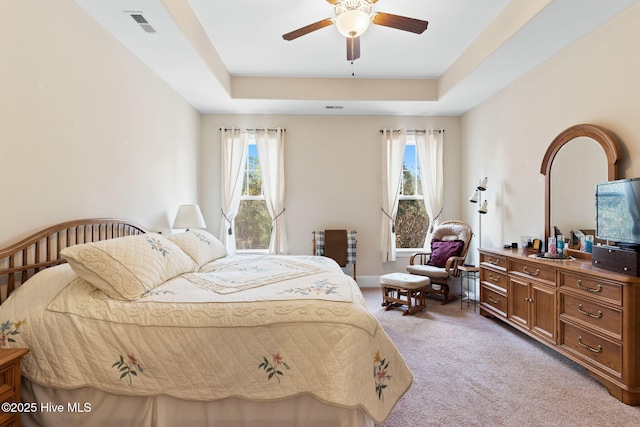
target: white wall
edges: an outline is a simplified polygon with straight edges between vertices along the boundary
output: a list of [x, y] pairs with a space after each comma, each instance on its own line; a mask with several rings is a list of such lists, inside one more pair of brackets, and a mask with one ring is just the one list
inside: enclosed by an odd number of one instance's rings
[[2, 193], [0, 215], [0, 247], [43, 227], [67, 220], [85, 217], [125, 217], [153, 230], [167, 229], [180, 203], [197, 201], [197, 164], [200, 133], [200, 115], [94, 21], [71, 0], [41, 1], [3, 1], [0, 16], [0, 118], [0, 148]]
[[210, 232], [219, 235], [220, 211], [220, 128], [231, 127], [259, 128], [280, 126], [286, 129], [285, 141], [286, 217], [290, 254], [312, 254], [312, 229], [346, 228], [357, 230], [357, 264], [358, 276], [375, 276], [391, 271], [403, 271], [409, 260], [405, 257], [394, 263], [382, 264], [380, 247], [381, 193], [381, 156], [382, 150], [380, 129], [391, 128], [423, 129], [428, 128], [445, 129], [445, 201], [444, 219], [458, 219], [460, 214], [459, 184], [460, 180], [460, 138], [459, 117], [360, 116], [274, 116], [206, 115], [203, 119], [201, 206]]
[[[463, 164], [463, 187], [472, 188], [478, 176], [489, 176], [489, 188], [486, 193], [490, 211], [482, 217], [482, 245], [486, 247], [501, 246], [506, 243], [519, 241], [521, 235], [544, 236], [544, 178], [540, 171], [543, 156], [549, 144], [564, 129], [579, 123], [589, 123], [603, 126], [613, 131], [622, 141], [624, 158], [619, 169], [621, 177], [640, 177], [640, 121], [638, 117], [640, 110], [640, 25], [640, 4], [636, 3], [624, 12], [546, 62], [467, 114], [462, 118]], [[469, 202], [463, 208], [467, 219], [477, 224], [477, 215]]]

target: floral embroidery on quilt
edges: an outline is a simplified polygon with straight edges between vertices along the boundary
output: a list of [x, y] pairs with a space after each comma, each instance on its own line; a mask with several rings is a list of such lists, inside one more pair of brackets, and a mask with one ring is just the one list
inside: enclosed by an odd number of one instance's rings
[[22, 320], [17, 322], [7, 321], [0, 326], [0, 347], [6, 347], [7, 343], [11, 343], [16, 342], [12, 337], [20, 333], [18, 330], [26, 321]]
[[132, 383], [132, 377], [138, 375], [136, 369], [143, 373], [144, 370], [135, 357], [134, 354], [128, 354], [126, 360], [121, 354], [119, 360], [115, 362], [112, 366], [112, 368], [117, 368], [121, 374], [119, 379], [121, 380], [126, 377], [128, 377], [130, 386]]
[[374, 376], [376, 387], [376, 392], [379, 400], [383, 400], [383, 394], [384, 390], [387, 386], [386, 381], [391, 380], [391, 376], [388, 372], [389, 362], [385, 359], [381, 357], [379, 351], [375, 353], [374, 360], [373, 376]]
[[289, 370], [290, 366], [285, 362], [279, 352], [272, 354], [271, 362], [266, 358], [268, 357], [263, 357], [263, 362], [259, 365], [258, 369], [263, 369], [268, 375], [268, 380], [270, 380], [274, 377], [277, 379], [278, 383], [282, 383], [280, 377], [284, 376], [284, 373], [280, 369], [280, 365], [284, 366], [285, 369]]
[[152, 237], [146, 239], [148, 243], [150, 243], [151, 248], [152, 250], [156, 250], [162, 254], [165, 258], [169, 253], [169, 250], [163, 245], [161, 241]]
[[141, 298], [144, 298], [152, 296], [163, 295], [175, 295], [175, 292], [171, 290], [165, 290], [151, 289], [153, 290], [148, 290], [142, 294]]
[[280, 292], [281, 294], [284, 293], [299, 294], [307, 296], [312, 294], [317, 295], [323, 295], [336, 294], [338, 290], [338, 285], [335, 284], [326, 279], [324, 279], [314, 283], [310, 286], [304, 287], [299, 287], [287, 289]]

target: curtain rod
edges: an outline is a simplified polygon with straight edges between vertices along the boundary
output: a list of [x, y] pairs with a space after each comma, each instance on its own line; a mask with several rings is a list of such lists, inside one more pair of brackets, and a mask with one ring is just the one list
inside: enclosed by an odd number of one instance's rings
[[[407, 129], [406, 132], [409, 133], [425, 133], [429, 131], [425, 129], [424, 129]], [[432, 131], [440, 133], [444, 133], [446, 131], [443, 129], [435, 129]], [[402, 131], [398, 129], [394, 129], [390, 131], [396, 133], [398, 133]], [[385, 132], [381, 128], [380, 133], [381, 133]]]
[[[244, 130], [252, 132], [255, 131], [268, 131], [273, 132], [278, 130], [279, 129], [262, 128], [259, 128], [255, 129], [246, 129]], [[221, 131], [223, 131], [227, 132], [233, 130], [233, 129], [225, 128], [220, 128]], [[284, 132], [286, 132], [286, 131], [285, 127], [280, 129]], [[239, 128], [234, 128], [234, 129], [239, 130], [242, 130]]]

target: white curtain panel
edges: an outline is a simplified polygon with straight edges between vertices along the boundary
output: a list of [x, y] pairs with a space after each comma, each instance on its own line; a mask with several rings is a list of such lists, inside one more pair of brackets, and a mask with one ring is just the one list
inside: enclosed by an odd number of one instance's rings
[[262, 177], [262, 187], [268, 211], [273, 219], [271, 237], [269, 247], [269, 254], [286, 254], [288, 250], [285, 217], [284, 213], [285, 209], [285, 188], [284, 165], [284, 131], [280, 128], [274, 130], [256, 131], [256, 142]]
[[382, 131], [383, 161], [383, 186], [381, 219], [382, 239], [382, 262], [396, 261], [396, 239], [394, 223], [397, 213], [400, 187], [402, 176], [402, 170], [406, 138], [404, 131], [399, 132], [385, 129]]
[[229, 254], [236, 254], [236, 243], [234, 231], [234, 219], [238, 213], [243, 181], [243, 173], [246, 161], [248, 138], [247, 131], [238, 129], [221, 129], [221, 162], [222, 186], [221, 203], [222, 215], [220, 233], [220, 240], [225, 246]]
[[440, 217], [443, 209], [443, 139], [444, 132], [437, 130], [428, 130], [424, 133], [416, 133], [416, 144], [424, 199], [426, 211], [431, 221], [430, 226], [425, 239], [424, 249], [430, 250], [431, 246], [431, 234], [433, 230], [441, 221]]

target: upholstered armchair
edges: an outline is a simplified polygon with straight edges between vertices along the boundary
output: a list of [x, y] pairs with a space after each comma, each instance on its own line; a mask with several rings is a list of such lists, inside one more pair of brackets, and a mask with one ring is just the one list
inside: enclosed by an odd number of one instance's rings
[[457, 220], [451, 220], [438, 225], [433, 231], [431, 237], [431, 250], [427, 251], [414, 253], [410, 259], [410, 265], [405, 268], [409, 273], [429, 277], [432, 284], [427, 289], [428, 293], [442, 294], [444, 298], [443, 304], [451, 300], [449, 279], [459, 275], [458, 266], [463, 264], [468, 252], [473, 233], [469, 223]]

